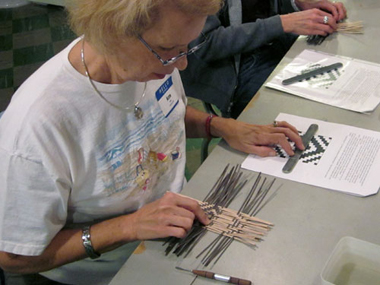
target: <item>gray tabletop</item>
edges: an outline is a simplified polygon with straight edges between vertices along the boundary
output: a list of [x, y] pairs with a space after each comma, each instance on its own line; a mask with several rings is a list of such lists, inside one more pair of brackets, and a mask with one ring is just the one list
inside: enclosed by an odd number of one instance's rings
[[[273, 222], [275, 226], [255, 250], [235, 241], [211, 271], [248, 279], [257, 285], [278, 285], [321, 284], [320, 274], [331, 252], [340, 239], [345, 236], [351, 236], [380, 245], [380, 199], [379, 195], [362, 198], [320, 188], [281, 179], [277, 179], [273, 188], [280, 187], [275, 197], [263, 208], [258, 217]], [[269, 124], [281, 112], [380, 131], [380, 111], [378, 107], [372, 114], [361, 114], [333, 107], [262, 87], [238, 120], [260, 124]], [[307, 46], [305, 38], [300, 38], [290, 50], [271, 76], [278, 72], [305, 48], [313, 49], [374, 62], [380, 63], [378, 52], [380, 41], [378, 34], [380, 27], [380, 2], [376, 0], [345, 0], [350, 21], [363, 20], [365, 27], [363, 35], [351, 35], [335, 34], [330, 36], [319, 46]], [[181, 261], [174, 255], [165, 256], [162, 241], [145, 241], [144, 245], [146, 249], [132, 256], [113, 279], [110, 285], [130, 284], [219, 284], [219, 282], [202, 278], [196, 278], [192, 275], [175, 269], [176, 264], [192, 269], [199, 263], [193, 254]], [[213, 151], [186, 186], [183, 193], [192, 197], [203, 199], [228, 163], [232, 165], [242, 163], [247, 155], [233, 150], [222, 141]], [[215, 237], [210, 232], [194, 250], [201, 249]], [[252, 185], [247, 185], [243, 190], [247, 192]], [[238, 205], [238, 201], [230, 207]]]

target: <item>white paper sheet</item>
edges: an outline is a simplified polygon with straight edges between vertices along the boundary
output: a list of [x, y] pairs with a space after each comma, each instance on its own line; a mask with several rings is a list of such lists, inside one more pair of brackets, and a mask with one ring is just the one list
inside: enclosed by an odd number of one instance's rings
[[380, 185], [380, 133], [372, 131], [344, 125], [332, 123], [281, 113], [275, 120], [286, 121], [290, 123], [303, 133], [305, 133], [309, 126], [314, 123], [318, 124], [319, 128], [317, 133], [314, 137], [309, 149], [305, 152], [291, 173], [286, 174], [281, 171], [289, 157], [279, 157], [281, 156], [263, 158], [255, 155], [249, 155], [242, 164], [243, 168], [254, 171], [263, 173], [290, 180], [321, 187], [344, 192], [350, 194], [361, 196], [366, 196], [378, 193]]
[[[379, 64], [318, 52], [310, 50], [304, 50], [288, 65], [265, 86], [312, 100], [349, 110], [360, 112], [372, 112], [380, 102], [380, 66]], [[341, 61], [343, 67], [331, 72], [321, 75], [289, 85], [283, 85], [282, 81], [289, 78], [320, 67], [333, 64]]]

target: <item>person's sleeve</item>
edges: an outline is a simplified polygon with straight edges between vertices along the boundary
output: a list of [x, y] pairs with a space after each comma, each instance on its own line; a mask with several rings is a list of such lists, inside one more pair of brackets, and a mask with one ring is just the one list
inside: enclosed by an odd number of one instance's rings
[[67, 216], [67, 204], [69, 192], [64, 185], [52, 177], [42, 163], [33, 160], [9, 153], [5, 149], [0, 149], [0, 217], [0, 250], [16, 254], [30, 256], [40, 255], [54, 237], [62, 228], [65, 225]]
[[[255, 22], [242, 24], [237, 26], [232, 26], [224, 27], [217, 16], [208, 16], [203, 32], [207, 36], [207, 41], [204, 46], [195, 53], [195, 56], [202, 58], [206, 63], [228, 58], [235, 55], [252, 51], [260, 47], [265, 44], [269, 43], [279, 36], [284, 34], [280, 17], [278, 15], [263, 19], [259, 19]], [[190, 47], [194, 46], [200, 43], [201, 37], [190, 43]]]

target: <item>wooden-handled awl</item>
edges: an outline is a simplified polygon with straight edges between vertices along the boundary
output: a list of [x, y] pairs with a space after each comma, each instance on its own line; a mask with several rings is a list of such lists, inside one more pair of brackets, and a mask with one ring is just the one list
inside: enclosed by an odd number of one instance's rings
[[201, 270], [191, 270], [182, 268], [178, 266], [174, 268], [181, 270], [193, 273], [195, 275], [203, 277], [220, 281], [233, 284], [244, 285], [252, 285], [251, 281], [235, 277], [228, 276], [222, 275], [207, 271]]

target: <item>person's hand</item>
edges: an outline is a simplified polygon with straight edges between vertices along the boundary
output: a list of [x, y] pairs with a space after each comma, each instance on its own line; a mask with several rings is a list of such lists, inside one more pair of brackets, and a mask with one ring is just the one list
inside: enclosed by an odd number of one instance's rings
[[248, 153], [256, 154], [263, 157], [268, 156], [275, 156], [276, 153], [272, 146], [279, 145], [291, 156], [295, 154], [292, 148], [288, 141], [288, 138], [295, 143], [298, 148], [303, 150], [304, 148], [301, 137], [300, 137], [296, 128], [285, 121], [278, 121], [276, 128], [273, 124], [269, 125], [257, 125], [249, 124], [231, 119], [215, 118], [211, 121], [215, 124], [216, 129], [222, 130], [218, 135], [222, 136], [230, 146], [238, 150]]
[[[334, 32], [337, 28], [337, 24], [335, 20], [332, 15], [319, 9], [310, 9], [305, 11], [290, 13], [291, 14], [280, 15], [284, 32], [289, 33], [294, 33], [298, 35], [319, 35], [326, 36]], [[325, 24], [325, 16], [328, 21]]]
[[341, 2], [337, 2], [333, 1], [331, 2], [327, 0], [311, 1], [303, 0], [305, 1], [296, 0], [296, 5], [302, 10], [307, 10], [315, 8], [325, 11], [329, 13], [332, 15], [335, 22], [339, 22], [347, 17], [347, 12], [345, 7], [343, 3]]
[[126, 226], [131, 227], [135, 240], [143, 240], [167, 237], [172, 236], [180, 238], [183, 238], [193, 225], [194, 219], [198, 219], [202, 223], [207, 225], [210, 222], [205, 213], [201, 208], [196, 200], [176, 194], [168, 191], [164, 196], [156, 201], [145, 205], [133, 214], [129, 215], [132, 221], [132, 222]]

